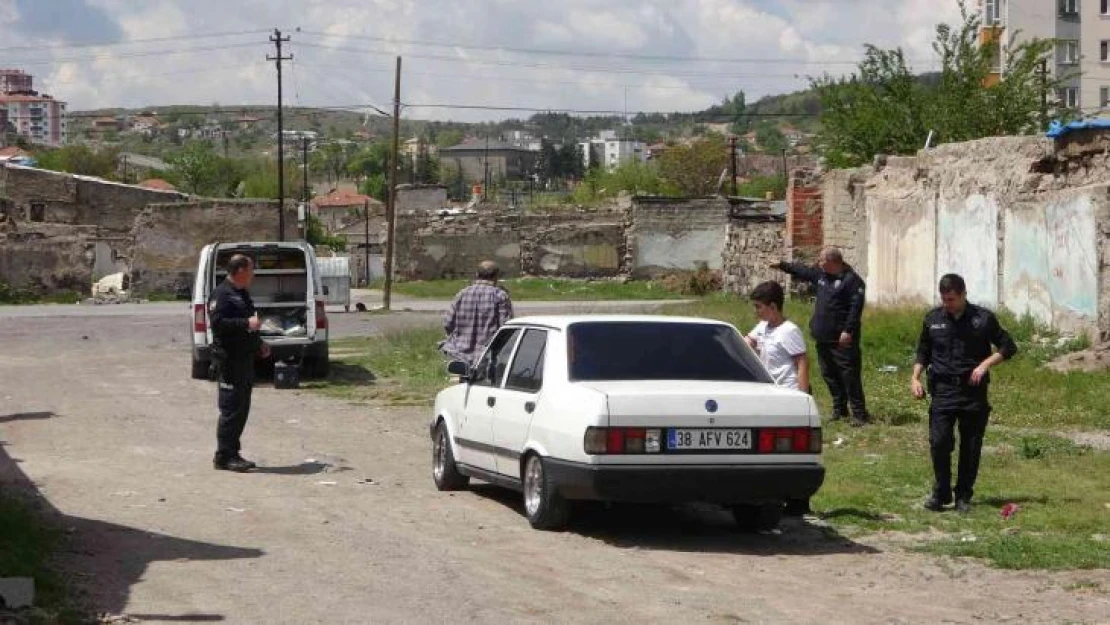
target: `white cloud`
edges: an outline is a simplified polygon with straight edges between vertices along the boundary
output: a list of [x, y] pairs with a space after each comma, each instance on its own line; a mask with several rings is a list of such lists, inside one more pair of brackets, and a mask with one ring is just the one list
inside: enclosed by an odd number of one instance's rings
[[[267, 32], [278, 24], [293, 40], [285, 47], [297, 60], [287, 67], [286, 100], [290, 104], [327, 105], [367, 102], [383, 106], [391, 99], [393, 55], [404, 55], [403, 100], [409, 103], [477, 104], [562, 109], [624, 110], [668, 111], [701, 108], [741, 88], [752, 98], [803, 88], [806, 75], [850, 71], [866, 42], [906, 48], [909, 58], [928, 60], [935, 23], [959, 18], [954, 0], [677, 0], [421, 0], [67, 0], [109, 18], [126, 40], [174, 37], [249, 30], [250, 34], [109, 46], [18, 51], [7, 55], [4, 62], [35, 73], [39, 88], [69, 101], [71, 109], [180, 103], [265, 104], [275, 101], [274, 66], [263, 59], [274, 51]], [[61, 44], [58, 32], [36, 32], [20, 23], [16, 0], [0, 0], [0, 46]], [[556, 49], [585, 55], [542, 55], [398, 43], [407, 39], [495, 47]], [[411, 116], [477, 120], [507, 115], [491, 112], [408, 109]], [[93, 31], [79, 39], [80, 28], [68, 28], [69, 43], [97, 40]], [[734, 59], [730, 62], [674, 60], [691, 56]], [[651, 55], [664, 58], [640, 60], [613, 55]]]

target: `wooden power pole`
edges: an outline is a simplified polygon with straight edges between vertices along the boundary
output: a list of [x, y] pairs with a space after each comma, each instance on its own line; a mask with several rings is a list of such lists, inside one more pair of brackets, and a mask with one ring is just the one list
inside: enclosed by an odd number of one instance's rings
[[391, 307], [391, 293], [392, 289], [395, 242], [396, 199], [400, 124], [400, 99], [402, 59], [399, 55], [396, 60], [395, 88], [393, 105], [393, 132], [390, 165], [389, 190], [387, 198], [387, 230], [386, 251], [384, 264], [383, 309], [388, 311]]

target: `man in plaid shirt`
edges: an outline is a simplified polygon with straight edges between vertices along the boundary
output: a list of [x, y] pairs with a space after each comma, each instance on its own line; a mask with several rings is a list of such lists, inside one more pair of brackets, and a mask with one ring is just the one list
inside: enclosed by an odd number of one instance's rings
[[479, 265], [476, 281], [459, 292], [450, 307], [444, 319], [444, 329], [448, 337], [438, 345], [440, 350], [450, 358], [473, 365], [488, 341], [513, 315], [512, 305], [508, 292], [498, 285], [499, 269], [493, 261], [484, 261]]

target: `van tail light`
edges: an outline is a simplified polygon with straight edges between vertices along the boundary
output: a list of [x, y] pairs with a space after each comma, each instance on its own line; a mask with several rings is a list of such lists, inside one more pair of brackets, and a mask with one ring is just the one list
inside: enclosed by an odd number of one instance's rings
[[321, 300], [315, 300], [315, 317], [316, 329], [320, 330], [324, 330], [328, 329], [328, 321], [325, 306], [325, 302]]
[[194, 332], [199, 333], [203, 333], [207, 331], [207, 326], [205, 306], [202, 304], [194, 304]]
[[660, 453], [662, 449], [661, 440], [662, 430], [656, 429], [613, 427], [615, 428], [595, 427], [588, 427], [584, 437], [584, 452], [590, 455], [650, 454]]

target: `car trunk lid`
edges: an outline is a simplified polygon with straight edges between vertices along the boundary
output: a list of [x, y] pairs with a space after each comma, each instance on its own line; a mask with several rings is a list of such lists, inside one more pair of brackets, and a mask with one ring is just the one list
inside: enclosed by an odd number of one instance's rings
[[606, 395], [610, 427], [717, 427], [804, 426], [811, 425], [810, 399], [804, 394], [768, 383], [691, 381], [678, 381], [624, 382], [604, 381], [579, 383]]

